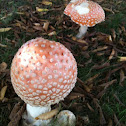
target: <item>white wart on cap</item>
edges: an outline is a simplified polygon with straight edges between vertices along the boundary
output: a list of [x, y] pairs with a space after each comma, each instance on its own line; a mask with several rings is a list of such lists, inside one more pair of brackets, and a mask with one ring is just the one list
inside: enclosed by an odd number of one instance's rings
[[14, 57], [11, 68], [11, 78], [12, 84], [18, 96], [25, 102], [33, 106], [49, 106], [52, 104], [58, 103], [59, 101], [64, 99], [71, 91], [75, 85], [77, 77], [77, 64], [72, 54], [66, 47], [59, 43], [54, 41], [50, 41], [46, 39], [44, 39], [40, 37], [40, 38], [33, 39], [24, 44], [18, 51]]

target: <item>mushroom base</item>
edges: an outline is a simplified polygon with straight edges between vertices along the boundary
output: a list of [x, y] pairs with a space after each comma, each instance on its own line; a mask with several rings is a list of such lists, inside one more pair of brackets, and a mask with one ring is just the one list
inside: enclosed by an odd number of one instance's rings
[[35, 118], [41, 114], [51, 111], [51, 107], [50, 106], [44, 107], [38, 107], [32, 106], [28, 104], [26, 106], [26, 111], [23, 115], [23, 117], [22, 117], [24, 121], [23, 122], [23, 123], [31, 126], [32, 125], [36, 126], [40, 126], [45, 125], [45, 126], [49, 124], [48, 123], [52, 120], [36, 120]]
[[86, 26], [81, 25], [79, 29], [79, 32], [76, 36], [76, 38], [80, 39], [81, 38], [86, 34], [88, 27]]

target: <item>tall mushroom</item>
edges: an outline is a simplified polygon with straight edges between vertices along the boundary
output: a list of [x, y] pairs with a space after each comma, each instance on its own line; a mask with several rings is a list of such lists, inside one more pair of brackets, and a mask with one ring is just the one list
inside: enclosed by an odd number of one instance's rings
[[27, 109], [28, 123], [32, 123], [36, 117], [43, 113], [49, 112], [51, 109], [51, 105], [57, 103], [59, 103], [59, 101], [64, 99], [71, 91], [74, 87], [76, 82], [77, 76], [77, 64], [71, 52], [64, 46], [58, 42], [46, 40], [48, 39], [39, 38], [33, 39], [23, 44], [14, 57], [12, 62], [11, 71], [11, 81], [14, 89], [18, 96], [27, 104], [26, 109]]
[[75, 36], [78, 38], [84, 37], [83, 36], [87, 31], [88, 27], [90, 27], [94, 26], [99, 23], [105, 20], [105, 15], [104, 11], [100, 5], [95, 2], [91, 1], [83, 0], [71, 0], [71, 1], [66, 7], [64, 11], [64, 15], [65, 14], [71, 17], [71, 20], [80, 25], [79, 33]]

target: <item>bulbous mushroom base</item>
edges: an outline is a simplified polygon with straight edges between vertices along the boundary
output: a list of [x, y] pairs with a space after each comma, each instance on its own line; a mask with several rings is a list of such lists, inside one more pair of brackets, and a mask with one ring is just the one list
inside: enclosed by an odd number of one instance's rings
[[26, 106], [26, 111], [23, 115], [22, 117], [23, 121], [23, 126], [48, 126], [49, 122], [50, 124], [51, 119], [45, 120], [36, 120], [35, 118], [41, 114], [51, 111], [51, 107], [50, 106], [44, 107], [38, 107], [32, 106], [28, 104]]
[[71, 111], [67, 110], [64, 110], [60, 112], [57, 116], [57, 120], [58, 124], [55, 126], [75, 126], [76, 122], [76, 117], [75, 116]]
[[86, 34], [88, 27], [86, 26], [81, 25], [79, 29], [79, 32], [76, 36], [76, 38], [80, 39], [81, 38]]

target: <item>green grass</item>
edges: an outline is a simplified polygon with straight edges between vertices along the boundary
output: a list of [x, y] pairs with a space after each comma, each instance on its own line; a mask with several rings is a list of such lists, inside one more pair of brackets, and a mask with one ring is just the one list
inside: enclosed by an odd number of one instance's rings
[[[119, 84], [119, 74], [117, 71], [110, 79], [111, 81], [114, 77], [115, 78], [117, 79], [117, 83], [114, 84], [109, 87], [106, 92], [100, 100], [100, 105], [105, 115], [106, 120], [109, 120], [109, 118], [113, 119], [113, 114], [115, 113], [119, 120], [119, 122], [124, 123], [122, 124], [126, 125], [126, 107], [120, 105], [113, 95], [116, 94], [116, 95], [125, 106], [126, 104], [126, 86], [125, 84], [122, 88]], [[12, 40], [16, 39], [15, 38], [14, 32], [15, 31], [11, 30], [10, 31], [2, 33], [0, 33], [0, 43], [8, 46], [6, 47], [0, 47], [0, 64], [1, 62], [5, 62], [8, 64], [8, 68], [11, 68], [10, 67], [13, 57], [22, 44], [28, 40], [33, 38], [38, 35], [36, 34], [32, 36], [28, 36], [25, 34], [27, 33], [22, 31], [20, 34], [20, 39], [16, 40], [16, 45], [13, 44]], [[5, 2], [4, 5], [8, 5], [7, 6], [8, 9], [6, 11], [6, 6], [1, 7], [1, 12], [0, 17], [2, 24], [0, 24], [0, 27], [10, 27], [11, 23], [15, 20], [20, 18], [21, 17], [17, 14], [18, 8], [18, 7], [26, 5], [31, 5], [34, 11], [37, 4], [38, 6], [38, 1], [36, 0], [34, 2], [34, 4], [32, 4], [27, 1], [22, 0], [24, 1], [16, 1], [18, 2], [10, 1], [9, 3]], [[94, 29], [98, 32], [102, 32], [107, 34], [111, 34], [111, 29], [115, 29], [117, 31], [120, 26], [122, 22], [126, 22], [126, 11], [124, 10], [114, 14], [107, 13], [107, 17], [106, 21], [102, 23], [95, 26]], [[92, 62], [88, 64], [84, 67], [78, 67], [78, 76], [81, 80], [85, 81], [89, 78], [97, 74], [101, 74], [101, 75], [98, 79], [102, 78], [105, 75], [102, 75], [103, 73], [113, 69], [113, 66], [108, 67], [101, 70], [92, 70], [91, 67], [103, 59], [107, 62], [107, 60], [106, 56], [103, 56], [99, 57], [93, 54], [90, 54], [91, 58], [93, 62]], [[96, 110], [94, 106], [95, 106], [91, 99], [86, 98], [87, 102], [89, 100], [90, 104], [93, 108], [95, 111], [94, 113], [90, 111], [89, 110], [86, 106], [83, 106], [83, 111], [74, 113], [83, 116], [88, 115], [90, 120], [90, 123], [86, 125], [91, 126], [98, 126], [99, 124], [99, 115], [98, 110]], [[61, 12], [57, 13], [55, 11], [49, 12], [43, 16], [39, 15], [41, 19], [51, 19], [52, 14], [54, 17]], [[82, 64], [89, 60], [84, 57], [84, 56], [80, 54], [76, 59], [78, 63], [78, 64]], [[69, 33], [74, 34], [79, 31], [76, 31], [73, 33], [71, 33], [73, 31], [71, 30], [67, 30], [65, 29], [64, 31], [60, 30], [61, 29], [56, 28], [57, 34], [60, 34], [62, 31], [65, 34]], [[53, 3], [58, 6], [63, 4], [63, 2], [59, 0], [53, 1]], [[54, 37], [48, 37], [48, 39], [57, 40], [55, 41], [60, 41], [60, 39], [58, 40], [56, 36], [52, 36]], [[73, 100], [69, 106], [70, 110], [72, 105], [77, 100]], [[55, 20], [51, 21], [51, 26], [55, 25]], [[97, 82], [97, 78], [94, 83], [94, 85], [98, 85]], [[96, 92], [92, 91], [96, 96], [97, 90]], [[78, 102], [82, 102], [80, 98]], [[9, 115], [9, 112], [5, 114]], [[49, 10], [51, 7], [48, 6]], [[3, 2], [3, 0], [0, 1], [1, 2]], [[126, 80], [124, 83], [126, 84]], [[0, 82], [2, 81], [1, 79]]]

